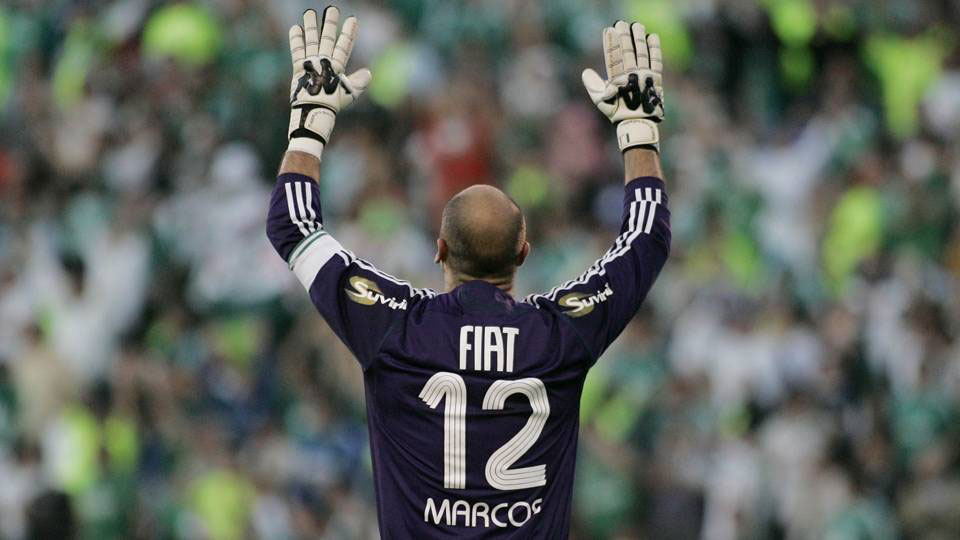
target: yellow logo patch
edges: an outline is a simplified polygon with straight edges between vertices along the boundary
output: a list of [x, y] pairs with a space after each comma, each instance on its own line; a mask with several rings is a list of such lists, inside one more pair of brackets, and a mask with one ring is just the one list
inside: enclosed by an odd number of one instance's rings
[[604, 289], [593, 294], [574, 292], [566, 294], [559, 299], [558, 303], [561, 307], [568, 308], [564, 313], [571, 317], [579, 317], [584, 316], [592, 312], [597, 304], [604, 302], [613, 295], [613, 291], [608, 282]]
[[361, 305], [374, 305], [376, 304], [385, 305], [391, 309], [398, 310], [405, 310], [407, 307], [406, 299], [398, 300], [384, 295], [377, 284], [370, 280], [357, 276], [353, 276], [349, 278], [350, 288], [344, 289], [349, 299]]

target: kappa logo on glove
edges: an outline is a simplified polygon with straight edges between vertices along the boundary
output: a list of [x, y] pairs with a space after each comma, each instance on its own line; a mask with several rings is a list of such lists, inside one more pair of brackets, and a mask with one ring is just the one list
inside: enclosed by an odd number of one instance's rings
[[643, 112], [647, 114], [651, 114], [662, 104], [662, 100], [658, 94], [652, 78], [646, 78], [644, 89], [640, 90], [639, 79], [637, 73], [630, 73], [627, 84], [618, 88], [617, 94], [604, 101], [610, 104], [615, 103], [618, 98], [623, 100], [625, 106], [632, 111], [642, 108]]
[[[319, 62], [321, 67], [320, 73], [316, 70], [312, 61], [308, 60], [304, 62], [304, 67], [305, 73], [298, 79], [298, 86], [293, 95], [292, 100], [296, 100], [300, 90], [305, 89], [309, 95], [316, 96], [322, 90], [328, 95], [332, 95], [340, 84], [340, 78], [335, 72], [329, 60], [325, 58], [321, 58]], [[349, 95], [350, 89], [344, 85], [344, 90]]]

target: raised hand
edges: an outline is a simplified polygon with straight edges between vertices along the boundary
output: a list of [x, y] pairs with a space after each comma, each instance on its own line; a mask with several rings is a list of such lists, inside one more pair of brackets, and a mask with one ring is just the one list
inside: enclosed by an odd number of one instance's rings
[[347, 76], [344, 72], [345, 66], [349, 59], [357, 35], [357, 20], [352, 15], [344, 21], [338, 36], [339, 9], [328, 5], [318, 26], [317, 12], [309, 8], [303, 15], [303, 26], [295, 25], [290, 28], [289, 37], [293, 69], [291, 84], [291, 114], [288, 135], [290, 142], [288, 149], [310, 153], [320, 158], [323, 148], [327, 143], [334, 126], [337, 114], [356, 100], [363, 91], [369, 86], [372, 76], [368, 69], [360, 69]]
[[582, 74], [582, 81], [589, 95], [600, 111], [617, 126], [618, 144], [622, 151], [635, 146], [649, 146], [658, 149], [659, 135], [657, 124], [663, 119], [662, 56], [659, 37], [655, 34], [646, 34], [644, 26], [639, 21], [629, 25], [624, 21], [617, 21], [614, 26], [605, 28], [603, 32], [603, 42], [607, 79], [603, 79], [592, 69], [585, 69]]

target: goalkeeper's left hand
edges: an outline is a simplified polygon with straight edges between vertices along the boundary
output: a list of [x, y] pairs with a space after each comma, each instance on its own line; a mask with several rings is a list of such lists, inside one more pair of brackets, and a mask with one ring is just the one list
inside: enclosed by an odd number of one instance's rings
[[585, 69], [582, 73], [583, 84], [595, 105], [617, 128], [618, 143], [622, 152], [639, 145], [658, 149], [659, 137], [658, 125], [664, 117], [662, 78], [663, 65], [659, 37], [655, 34], [647, 34], [644, 26], [637, 22], [629, 24], [622, 20], [603, 30], [603, 42], [607, 79], [603, 79], [592, 69]]
[[288, 134], [289, 140], [288, 151], [299, 151], [311, 154], [319, 159], [334, 127], [336, 116], [341, 110], [354, 102], [370, 83], [372, 76], [368, 69], [360, 69], [349, 75], [344, 75], [344, 69], [352, 50], [356, 38], [357, 24], [356, 17], [350, 16], [345, 20], [338, 36], [339, 9], [334, 6], [328, 6], [323, 13], [321, 25], [318, 29], [317, 12], [309, 8], [303, 15], [303, 26], [295, 25], [288, 31], [293, 67], [293, 76], [291, 84], [291, 114]]

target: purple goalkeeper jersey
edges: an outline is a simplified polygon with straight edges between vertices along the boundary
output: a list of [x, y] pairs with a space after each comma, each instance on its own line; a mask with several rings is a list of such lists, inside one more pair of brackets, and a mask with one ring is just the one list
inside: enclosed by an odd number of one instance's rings
[[667, 259], [670, 243], [669, 213], [662, 179], [641, 177], [626, 184], [621, 231], [611, 248], [581, 275], [546, 292], [517, 300], [485, 281], [470, 281], [446, 293], [414, 287], [385, 273], [343, 247], [322, 228], [318, 186], [310, 177], [283, 173], [273, 193], [267, 220], [267, 235], [308, 292], [313, 304], [358, 360], [363, 371], [380, 534], [384, 539], [485, 538], [555, 539], [568, 537], [578, 435], [579, 402], [586, 373], [636, 312]]

